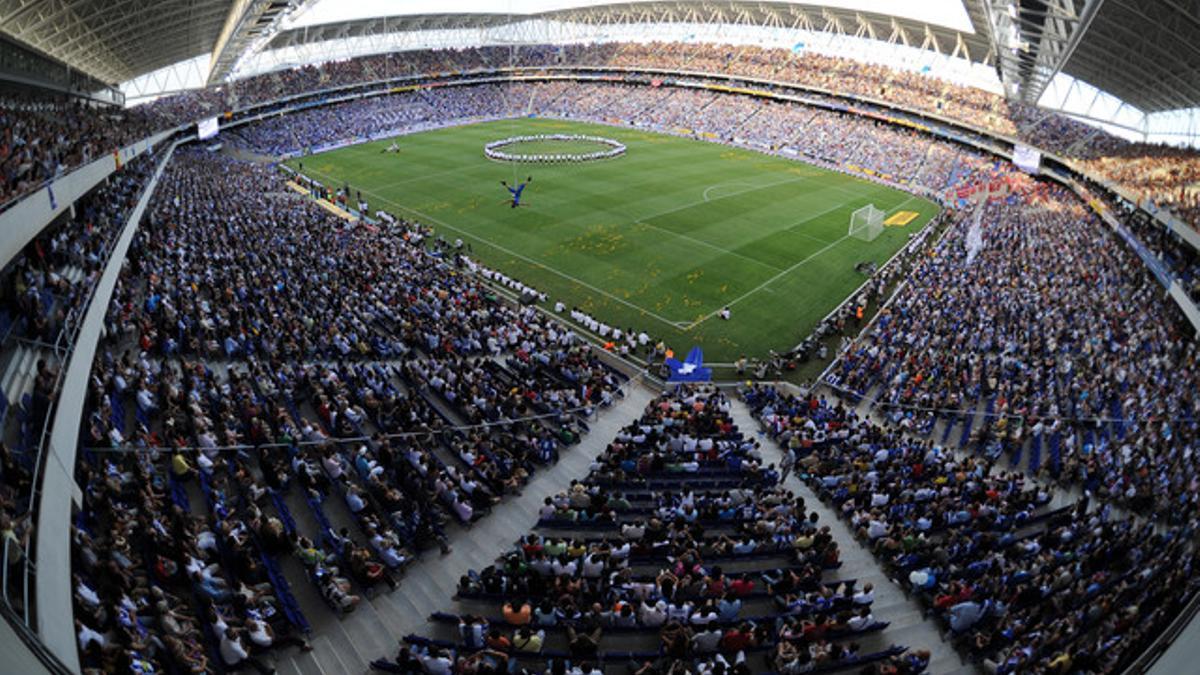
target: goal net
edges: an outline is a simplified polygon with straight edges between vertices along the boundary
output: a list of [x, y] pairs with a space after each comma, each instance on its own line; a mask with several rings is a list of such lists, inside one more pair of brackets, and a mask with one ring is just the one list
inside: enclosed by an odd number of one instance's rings
[[853, 212], [850, 221], [848, 236], [865, 241], [873, 241], [883, 232], [883, 224], [884, 212], [876, 208], [872, 203]]

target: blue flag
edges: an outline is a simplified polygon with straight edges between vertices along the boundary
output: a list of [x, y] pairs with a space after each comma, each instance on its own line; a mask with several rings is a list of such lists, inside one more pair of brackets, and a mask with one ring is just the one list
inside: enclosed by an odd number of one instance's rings
[[700, 346], [694, 346], [682, 363], [672, 357], [668, 357], [665, 361], [670, 370], [669, 382], [706, 382], [711, 380], [711, 368], [702, 367], [703, 358]]
[[57, 210], [57, 202], [53, 191], [52, 182], [47, 184], [47, 191], [51, 208], [53, 210]]

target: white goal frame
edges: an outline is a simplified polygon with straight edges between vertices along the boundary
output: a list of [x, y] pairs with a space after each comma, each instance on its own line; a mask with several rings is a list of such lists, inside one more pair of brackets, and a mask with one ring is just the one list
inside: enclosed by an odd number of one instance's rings
[[851, 215], [847, 236], [864, 241], [874, 241], [883, 231], [884, 212], [878, 208], [872, 203], [855, 210]]

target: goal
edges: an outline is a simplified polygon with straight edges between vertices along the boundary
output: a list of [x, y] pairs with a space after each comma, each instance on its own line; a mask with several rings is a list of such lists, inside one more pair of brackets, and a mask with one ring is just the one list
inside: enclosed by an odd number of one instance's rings
[[848, 236], [865, 241], [873, 241], [883, 232], [883, 220], [884, 212], [876, 208], [873, 203], [853, 211], [851, 216]]

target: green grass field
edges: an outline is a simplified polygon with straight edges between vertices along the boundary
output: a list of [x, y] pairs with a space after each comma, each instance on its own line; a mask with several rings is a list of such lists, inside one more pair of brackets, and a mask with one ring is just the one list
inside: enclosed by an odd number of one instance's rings
[[[643, 330], [681, 352], [700, 344], [708, 362], [725, 362], [791, 348], [865, 279], [853, 267], [862, 260], [885, 261], [938, 212], [936, 204], [903, 192], [801, 163], [720, 145], [629, 129], [543, 119], [518, 119], [430, 131], [401, 138], [399, 154], [381, 153], [390, 140], [353, 146], [289, 162], [332, 187], [349, 186], [369, 200], [372, 209], [384, 208], [431, 225], [447, 239], [470, 242], [476, 259], [517, 278], [608, 323]], [[610, 137], [628, 145], [626, 156], [601, 162], [557, 165], [522, 165], [489, 161], [481, 154], [484, 143], [509, 136], [536, 133], [580, 133]], [[850, 213], [871, 202], [888, 215], [904, 210], [920, 214], [904, 227], [885, 227], [882, 235], [870, 243], [847, 237]], [[501, 181], [521, 180], [534, 176], [519, 209], [511, 209]], [[716, 312], [730, 305], [733, 320], [723, 321]]]

